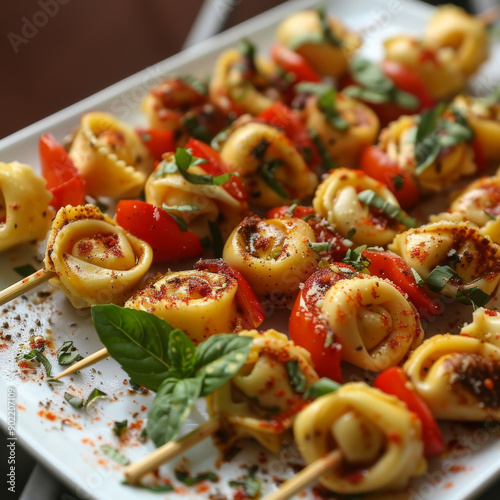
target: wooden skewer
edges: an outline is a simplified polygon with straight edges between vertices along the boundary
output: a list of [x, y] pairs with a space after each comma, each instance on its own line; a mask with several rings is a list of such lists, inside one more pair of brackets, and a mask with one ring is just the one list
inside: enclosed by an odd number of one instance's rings
[[163, 463], [172, 459], [184, 452], [202, 440], [216, 432], [221, 426], [221, 420], [215, 417], [202, 424], [198, 428], [179, 439], [165, 444], [143, 459], [127, 467], [124, 471], [126, 482], [130, 484], [135, 484], [147, 473], [157, 468]]
[[44, 268], [36, 272], [14, 284], [1, 291], [0, 292], [0, 306], [10, 301], [28, 291], [47, 281], [51, 278], [56, 276], [57, 274]]
[[477, 15], [476, 17], [480, 20], [487, 26], [491, 25], [495, 23], [500, 20], [500, 5], [497, 5]]
[[88, 366], [90, 366], [104, 359], [109, 356], [109, 352], [105, 347], [96, 352], [75, 363], [62, 372], [52, 378], [56, 380], [80, 370]]
[[342, 453], [337, 449], [320, 458], [305, 468], [294, 477], [291, 479], [285, 482], [274, 492], [266, 496], [264, 500], [283, 500], [287, 499], [306, 488], [311, 483], [315, 481], [325, 472], [339, 463], [342, 457]]

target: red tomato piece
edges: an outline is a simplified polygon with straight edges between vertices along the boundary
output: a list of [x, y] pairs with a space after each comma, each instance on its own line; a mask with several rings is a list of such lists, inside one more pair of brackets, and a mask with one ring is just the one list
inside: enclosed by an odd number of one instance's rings
[[[186, 145], [186, 149], [190, 149], [194, 157], [206, 159], [208, 163], [202, 164], [200, 166], [207, 174], [215, 176], [221, 175], [229, 172], [218, 152], [216, 151], [207, 144], [194, 138], [190, 138]], [[241, 178], [237, 176], [233, 176], [221, 186], [234, 198], [240, 201], [243, 201], [247, 199], [247, 195], [244, 189]]]
[[480, 142], [477, 137], [472, 141], [471, 146], [473, 150], [474, 157], [474, 161], [476, 165], [476, 172], [479, 173], [483, 172], [487, 169], [488, 165], [488, 159], [485, 154]]
[[290, 210], [290, 206], [286, 206], [276, 207], [269, 210], [267, 214], [267, 219], [279, 219], [289, 217], [301, 218], [307, 216], [316, 214], [313, 208], [304, 206], [296, 205], [293, 210], [291, 214]]
[[135, 131], [148, 149], [151, 155], [155, 160], [160, 161], [163, 153], [175, 151], [175, 144], [174, 133], [170, 130], [166, 130], [150, 128], [136, 128]]
[[369, 176], [387, 185], [387, 186], [395, 196], [403, 209], [407, 210], [416, 205], [419, 199], [419, 191], [416, 183], [412, 176], [394, 160], [389, 157], [386, 153], [376, 146], [368, 146], [363, 150], [360, 161], [360, 168]]
[[63, 206], [69, 205], [82, 205], [85, 201], [85, 182], [80, 173], [69, 156], [67, 152], [50, 133], [43, 133], [39, 140], [39, 153], [42, 175], [47, 182], [47, 188], [54, 196], [49, 204], [57, 210]]
[[117, 206], [115, 218], [116, 222], [122, 227], [138, 238], [150, 244], [153, 250], [153, 262], [168, 262], [197, 256], [201, 254], [203, 250], [199, 237], [192, 231], [182, 231], [175, 220], [164, 210], [149, 203], [133, 200], [120, 200]]
[[398, 255], [389, 251], [383, 251], [379, 252], [366, 250], [362, 254], [369, 259], [371, 263], [368, 268], [371, 274], [383, 278], [387, 278], [400, 288], [403, 292], [407, 293], [411, 301], [417, 309], [420, 315], [427, 319], [440, 315], [442, 311], [441, 307], [424, 293], [417, 283], [415, 278], [408, 264]]
[[424, 443], [424, 452], [426, 457], [432, 457], [439, 456], [445, 449], [443, 438], [438, 425], [430, 410], [426, 404], [417, 393], [402, 368], [396, 366], [390, 368], [378, 375], [374, 382], [374, 386], [386, 393], [395, 396], [406, 404], [409, 410], [417, 414], [422, 423], [422, 435]]
[[243, 320], [247, 328], [256, 328], [261, 325], [265, 318], [265, 312], [260, 302], [255, 293], [247, 281], [240, 272], [229, 265], [221, 259], [208, 259], [197, 262], [194, 266], [195, 269], [204, 270], [233, 277], [238, 281], [238, 288], [236, 294], [236, 300], [238, 307], [241, 311]]
[[314, 82], [319, 82], [321, 81], [319, 76], [301, 55], [282, 45], [274, 45], [271, 49], [271, 58], [276, 64], [288, 73], [291, 73], [295, 75], [295, 79], [294, 83], [298, 83], [303, 81]]

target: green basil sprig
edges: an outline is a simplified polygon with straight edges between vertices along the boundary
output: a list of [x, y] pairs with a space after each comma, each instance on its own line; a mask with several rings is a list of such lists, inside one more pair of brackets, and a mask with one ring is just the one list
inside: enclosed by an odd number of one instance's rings
[[341, 262], [351, 265], [355, 269], [360, 272], [361, 272], [368, 268], [371, 262], [368, 258], [363, 255], [363, 252], [367, 249], [367, 245], [363, 245], [353, 249], [349, 248]]
[[342, 384], [325, 377], [323, 377], [309, 387], [304, 394], [304, 397], [308, 399], [315, 399], [322, 396], [336, 391], [340, 388]]
[[328, 149], [317, 132], [313, 128], [308, 128], [308, 133], [315, 146], [317, 149], [322, 161], [323, 167], [328, 171], [334, 169], [339, 168], [339, 164], [333, 159]]
[[285, 362], [285, 366], [291, 387], [293, 388], [295, 392], [301, 394], [305, 392], [307, 383], [307, 380], [302, 371], [299, 364], [298, 359], [293, 359]]
[[207, 395], [222, 385], [235, 375], [246, 361], [252, 344], [252, 338], [233, 334], [215, 334], [195, 347], [188, 337], [180, 330], [174, 329], [163, 320], [150, 313], [133, 309], [129, 309], [111, 305], [93, 305], [92, 310], [92, 318], [99, 337], [112, 357], [117, 360], [135, 382], [157, 392], [149, 413], [146, 427], [148, 435], [156, 445], [160, 446], [176, 436], [197, 398]]
[[269, 187], [282, 198], [287, 200], [291, 199], [284, 187], [275, 177], [275, 173], [278, 168], [283, 165], [283, 160], [274, 160], [263, 164], [260, 168], [262, 178]]
[[418, 108], [419, 102], [417, 98], [412, 94], [403, 91], [397, 88], [393, 81], [388, 78], [375, 63], [365, 59], [357, 58], [352, 61], [350, 65], [350, 71], [357, 85], [351, 85], [343, 89], [343, 93], [353, 98], [376, 104], [394, 102], [400, 106], [411, 111]]
[[65, 341], [62, 345], [58, 350], [57, 355], [58, 364], [62, 366], [68, 366], [73, 364], [83, 359], [83, 358], [79, 353], [78, 349], [73, 345], [73, 341]]
[[51, 364], [43, 353], [45, 349], [45, 343], [39, 348], [32, 349], [29, 353], [19, 356], [18, 360], [22, 359], [27, 360], [31, 360], [35, 359], [44, 366], [48, 378], [50, 378], [52, 370], [52, 366]]

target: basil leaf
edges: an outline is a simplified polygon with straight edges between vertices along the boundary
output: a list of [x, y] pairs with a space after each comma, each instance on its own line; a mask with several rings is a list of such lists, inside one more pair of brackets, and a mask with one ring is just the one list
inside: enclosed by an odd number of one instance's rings
[[175, 475], [176, 479], [181, 482], [187, 486], [193, 486], [203, 481], [209, 481], [215, 483], [219, 481], [219, 477], [215, 473], [211, 472], [200, 473], [193, 477], [188, 471], [175, 470]]
[[213, 254], [214, 258], [222, 258], [223, 249], [224, 247], [224, 243], [221, 230], [218, 224], [209, 220], [208, 219], [208, 224], [211, 235]]
[[362, 100], [369, 103], [379, 104], [386, 103], [391, 101], [391, 97], [389, 93], [376, 91], [366, 88], [354, 85], [350, 85], [343, 89], [342, 93], [347, 96], [355, 99]]
[[99, 398], [102, 398], [107, 397], [107, 394], [100, 390], [96, 388], [94, 388], [87, 399], [84, 405], [85, 409], [86, 408], [96, 400]]
[[441, 292], [451, 279], [456, 279], [457, 276], [454, 270], [448, 266], [436, 266], [429, 274], [425, 280], [430, 290], [436, 292]]
[[256, 48], [254, 44], [252, 43], [247, 39], [242, 39], [240, 43], [239, 50], [245, 58], [247, 58], [249, 62], [252, 69], [255, 69], [255, 64]]
[[482, 211], [488, 216], [489, 220], [496, 220], [496, 216], [495, 216], [489, 212], [485, 210]]
[[202, 95], [207, 95], [208, 93], [208, 89], [206, 85], [200, 80], [194, 76], [189, 74], [187, 74], [179, 77], [180, 80], [187, 84], [194, 90], [198, 93]]
[[146, 427], [148, 435], [157, 447], [161, 446], [176, 437], [186, 419], [189, 415], [195, 402], [201, 395], [201, 390], [203, 381], [202, 377], [179, 379], [166, 378], [160, 386], [148, 414], [148, 418]]
[[195, 113], [188, 114], [181, 119], [182, 124], [188, 131], [190, 136], [205, 143], [209, 144], [212, 138], [212, 133], [201, 123], [199, 118]]
[[394, 187], [397, 191], [400, 190], [404, 187], [404, 178], [401, 174], [397, 174], [392, 177], [392, 180]]
[[442, 103], [435, 107], [425, 112], [420, 116], [415, 140], [417, 144], [422, 141], [432, 133], [436, 128], [438, 119], [442, 114], [446, 108], [446, 104]]
[[23, 278], [25, 278], [37, 272], [37, 270], [30, 264], [26, 264], [24, 265], [18, 266], [13, 268], [14, 271]]
[[228, 138], [232, 131], [232, 127], [231, 126], [227, 126], [215, 135], [210, 144], [213, 150], [220, 151], [222, 145]]
[[181, 212], [186, 212], [199, 211], [199, 207], [198, 207], [194, 205], [178, 205], [170, 206], [163, 203], [162, 208], [167, 211], [173, 210]]
[[361, 272], [368, 268], [371, 262], [368, 258], [363, 255], [363, 251], [367, 250], [367, 245], [363, 245], [353, 249], [349, 248], [341, 262], [351, 265], [356, 270]]
[[130, 464], [130, 460], [127, 458], [116, 449], [108, 445], [104, 444], [100, 448], [103, 453], [108, 456], [115, 462], [121, 465], [126, 466]]
[[388, 78], [385, 75], [376, 64], [366, 59], [358, 58], [352, 61], [350, 65], [350, 70], [354, 80], [362, 86], [373, 91], [381, 93], [389, 93], [393, 91], [394, 87], [394, 83]]
[[268, 163], [264, 163], [261, 167], [261, 175], [266, 184], [276, 193], [281, 197], [288, 200], [291, 199], [283, 186], [280, 182], [275, 179], [275, 173], [278, 168], [283, 165], [283, 160], [274, 160]]
[[306, 389], [306, 385], [307, 381], [306, 378], [302, 372], [299, 363], [297, 359], [293, 359], [285, 362], [285, 366], [288, 376], [290, 384], [294, 391], [300, 394], [304, 393]]
[[196, 359], [196, 350], [194, 344], [185, 333], [178, 329], [171, 331], [170, 333], [168, 347], [168, 356], [170, 363], [170, 376], [176, 378], [187, 378], [193, 375]]
[[325, 116], [328, 122], [335, 128], [339, 130], [345, 130], [349, 128], [349, 124], [341, 115], [338, 111], [336, 107], [336, 90], [332, 87], [326, 91], [320, 94], [317, 99], [318, 107]]
[[79, 409], [83, 407], [83, 399], [81, 398], [76, 397], [66, 392], [64, 394], [64, 399], [72, 406], [76, 409]]
[[166, 322], [153, 314], [143, 311], [120, 307], [109, 303], [109, 305], [93, 305], [91, 311], [93, 323], [100, 339], [112, 357], [120, 364], [135, 383], [146, 387], [151, 390], [156, 391], [164, 379], [169, 376], [168, 346], [168, 340], [172, 327]]
[[154, 172], [153, 176], [156, 178], [162, 177], [165, 175], [174, 173], [178, 171], [179, 170], [175, 161], [169, 161], [163, 160], [160, 164], [158, 169]]
[[83, 359], [83, 358], [79, 353], [78, 349], [73, 345], [73, 341], [67, 341], [57, 350], [57, 356], [58, 364], [62, 366], [66, 366], [71, 365]]
[[352, 240], [357, 231], [358, 230], [354, 227], [351, 227], [347, 233], [346, 236], [347, 239]]
[[112, 431], [116, 436], [120, 437], [127, 431], [128, 427], [128, 420], [124, 420], [122, 421], [115, 421], [113, 426]]
[[379, 196], [372, 190], [368, 189], [358, 193], [358, 199], [365, 204], [372, 206], [385, 213], [390, 218], [396, 220], [405, 226], [411, 228], [418, 227], [418, 223], [416, 219], [409, 216], [399, 207], [388, 202]]
[[322, 160], [323, 166], [326, 170], [330, 170], [334, 169], [339, 168], [339, 166], [332, 157], [329, 151], [321, 139], [318, 133], [313, 128], [308, 128], [308, 133], [310, 137], [317, 149], [320, 156]]
[[406, 109], [411, 110], [415, 110], [419, 107], [419, 102], [418, 98], [414, 95], [410, 93], [402, 91], [396, 88], [395, 88], [393, 92], [393, 97], [395, 102], [400, 106]]
[[423, 287], [425, 284], [425, 283], [424, 279], [420, 276], [416, 270], [410, 267], [410, 269], [415, 279], [416, 283], [419, 287]]
[[304, 82], [297, 83], [294, 87], [294, 92], [299, 93], [314, 94], [319, 96], [333, 88], [331, 85], [324, 84], [311, 82]]
[[260, 494], [262, 485], [261, 480], [254, 476], [258, 470], [258, 466], [252, 466], [250, 470], [248, 475], [244, 477], [240, 480], [231, 480], [228, 484], [232, 487], [242, 487], [247, 497], [252, 498], [257, 498]]
[[19, 359], [31, 360], [35, 358], [40, 363], [43, 365], [47, 375], [50, 379], [52, 369], [52, 365], [48, 360], [43, 353], [44, 349], [45, 349], [45, 345], [40, 346], [42, 347], [36, 349], [32, 349], [29, 353], [19, 356], [18, 360]]
[[200, 396], [206, 396], [222, 385], [237, 373], [246, 361], [252, 345], [252, 338], [233, 334], [217, 334], [210, 337], [196, 347], [196, 377], [202, 381]]
[[167, 214], [173, 218], [181, 232], [186, 232], [188, 231], [188, 227], [186, 222], [180, 217], [174, 213], [171, 212], [166, 204], [162, 204], [162, 208]]
[[288, 208], [286, 212], [288, 215], [293, 216], [294, 210], [299, 206], [298, 203], [292, 203]]
[[330, 379], [325, 377], [323, 377], [309, 387], [304, 394], [305, 399], [314, 399], [336, 391], [343, 385]]
[[474, 311], [478, 308], [486, 305], [490, 301], [491, 297], [484, 291], [477, 287], [474, 287], [466, 289], [459, 289], [456, 296], [456, 300], [461, 303], [469, 305], [472, 305]]
[[318, 253], [326, 251], [328, 251], [332, 248], [332, 244], [327, 242], [309, 242], [308, 246], [316, 252]]
[[319, 6], [316, 10], [320, 21], [322, 33], [324, 40], [333, 46], [337, 48], [343, 48], [343, 41], [336, 36], [333, 31], [328, 21], [327, 15], [324, 6]]

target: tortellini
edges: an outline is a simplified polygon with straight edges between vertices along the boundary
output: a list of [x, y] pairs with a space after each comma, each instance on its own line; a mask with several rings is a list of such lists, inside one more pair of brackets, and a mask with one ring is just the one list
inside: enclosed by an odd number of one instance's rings
[[431, 337], [415, 350], [403, 367], [418, 394], [422, 397], [435, 417], [439, 419], [478, 421], [489, 419], [500, 420], [500, 349], [491, 343], [462, 335], [444, 334]]
[[235, 332], [241, 329], [241, 320], [238, 313], [235, 300], [238, 285], [236, 279], [225, 275], [202, 270], [187, 270], [189, 271], [172, 272], [158, 275], [143, 288], [135, 293], [125, 304], [126, 307], [142, 310], [152, 313], [168, 322], [171, 326], [181, 329], [196, 344], [214, 334]]
[[347, 72], [348, 59], [361, 45], [361, 38], [355, 33], [347, 29], [338, 19], [326, 15], [322, 23], [323, 12], [317, 10], [306, 10], [292, 14], [283, 20], [277, 29], [276, 36], [278, 42], [299, 53], [318, 74], [338, 77]]
[[210, 100], [226, 113], [232, 113], [238, 115], [245, 113], [256, 115], [268, 108], [279, 96], [276, 92], [272, 95], [270, 79], [273, 69], [270, 63], [259, 57], [254, 57], [236, 49], [231, 49], [222, 53], [216, 62], [209, 89]]
[[265, 207], [272, 207], [288, 203], [293, 199], [302, 199], [313, 194], [317, 181], [315, 174], [310, 170], [291, 140], [282, 132], [274, 127], [263, 123], [250, 122], [237, 127], [223, 144], [220, 153], [222, 159], [227, 166], [228, 170], [240, 174], [250, 199], [254, 204]]
[[385, 185], [379, 182], [360, 171], [343, 168], [339, 168], [332, 171], [329, 175], [317, 188], [313, 202], [313, 206], [316, 212], [327, 220], [342, 236], [350, 238], [354, 243], [359, 245], [363, 244], [384, 246], [392, 241], [396, 234], [404, 230], [404, 226], [382, 213], [376, 213], [358, 198], [360, 191], [371, 190], [377, 195], [395, 207], [400, 207], [396, 198]]
[[300, 452], [308, 465], [336, 449], [341, 452], [341, 459], [338, 464], [318, 478], [321, 485], [336, 493], [346, 494], [370, 492], [385, 489], [403, 489], [411, 478], [423, 474], [426, 469], [426, 462], [424, 458], [421, 423], [401, 401], [363, 383], [347, 383], [333, 393], [320, 397], [303, 410], [294, 421], [294, 437]]
[[[311, 362], [309, 353], [289, 340], [285, 335], [274, 330], [270, 330], [260, 333], [254, 330], [240, 332], [239, 334], [253, 338], [253, 343], [246, 363], [234, 377], [207, 397], [207, 408], [211, 416], [219, 416], [228, 427], [228, 436], [224, 432], [225, 440], [220, 443], [225, 449], [229, 449], [239, 440], [245, 438], [253, 438], [271, 452], [278, 453], [285, 433], [291, 429], [295, 416], [307, 403], [303, 393], [313, 384], [319, 380]], [[297, 386], [296, 379], [301, 381]]]
[[392, 122], [381, 132], [378, 145], [388, 156], [415, 177], [420, 187], [431, 192], [440, 191], [453, 184], [462, 177], [474, 174], [477, 170], [473, 147], [469, 142], [462, 142], [441, 151], [437, 158], [421, 172], [416, 172], [415, 145], [415, 136], [417, 125], [417, 116], [403, 116]]
[[94, 197], [102, 196], [115, 198], [130, 197], [138, 196], [142, 190], [145, 182], [153, 167], [153, 161], [147, 149], [132, 128], [120, 121], [110, 114], [99, 112], [92, 112], [84, 115], [70, 148], [69, 154], [75, 165], [81, 173], [86, 182], [87, 193]]
[[476, 338], [485, 342], [488, 342], [500, 348], [500, 312], [496, 310], [487, 309], [480, 307], [473, 312], [473, 318], [472, 322], [461, 329], [460, 334], [463, 335]]
[[304, 282], [317, 266], [316, 254], [308, 244], [315, 242], [314, 232], [304, 220], [294, 218], [284, 219], [262, 219], [256, 215], [247, 218], [239, 225], [235, 229], [226, 242], [223, 252], [223, 258], [228, 264], [242, 273], [258, 296], [263, 299], [270, 300], [275, 306], [282, 307], [291, 305], [299, 290], [300, 284]]
[[452, 269], [459, 279], [460, 283], [452, 282], [444, 283], [440, 293], [446, 296], [455, 297], [459, 286], [462, 291], [477, 288], [488, 295], [492, 294], [500, 280], [500, 247], [485, 236], [474, 226], [465, 222], [459, 222], [441, 221], [409, 230], [397, 236], [388, 248], [399, 255], [425, 280], [437, 266], [447, 266]]
[[329, 331], [333, 332], [335, 341], [341, 344], [341, 358], [363, 369], [379, 372], [397, 364], [423, 341], [424, 334], [417, 311], [399, 290], [388, 281], [376, 277], [359, 275], [360, 276], [338, 281], [325, 291], [323, 296], [318, 302], [319, 318], [327, 324]]
[[[175, 162], [174, 154], [170, 154], [157, 166], [155, 170], [147, 180], [145, 187], [145, 197], [147, 202], [160, 207], [166, 205], [169, 211], [184, 220], [189, 227], [193, 231], [201, 238], [211, 235], [209, 222], [217, 223], [221, 229], [223, 239], [227, 237], [233, 229], [243, 218], [249, 214], [249, 209], [246, 201], [234, 197], [222, 186], [207, 184], [195, 184], [184, 178], [176, 168], [171, 171], [164, 171], [162, 167], [169, 162]], [[202, 165], [191, 165], [187, 170], [188, 174], [201, 175], [206, 175]]]
[[45, 180], [36, 174], [30, 166], [17, 162], [13, 162], [8, 164], [0, 162], [0, 252], [17, 245], [35, 240], [43, 240], [50, 228], [51, 220], [51, 213], [49, 209], [49, 203], [53, 196], [45, 187]]
[[53, 222], [51, 232], [48, 239], [44, 264], [46, 269], [58, 275], [49, 282], [54, 286], [60, 288], [76, 308], [88, 307], [94, 304], [106, 304], [113, 303], [122, 305], [148, 271], [152, 261], [152, 249], [147, 243], [135, 237], [116, 224], [111, 218], [92, 205], [63, 207], [59, 210]]
[[376, 114], [367, 105], [338, 93], [336, 97], [336, 110], [339, 114], [349, 125], [346, 129], [340, 130], [332, 124], [318, 106], [316, 97], [309, 98], [304, 109], [304, 119], [307, 126], [315, 131], [327, 149], [333, 160], [343, 167], [356, 168], [362, 151], [366, 147], [374, 143], [380, 128], [380, 123]]

